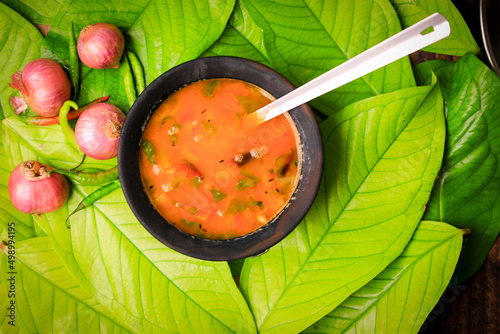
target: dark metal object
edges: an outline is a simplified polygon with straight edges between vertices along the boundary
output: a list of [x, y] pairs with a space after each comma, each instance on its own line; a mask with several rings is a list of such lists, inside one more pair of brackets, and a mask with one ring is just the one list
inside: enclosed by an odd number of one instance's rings
[[500, 5], [500, 1], [496, 0], [480, 0], [480, 13], [482, 36], [486, 52], [491, 65], [498, 75], [500, 75]]
[[121, 133], [118, 157], [119, 176], [126, 199], [134, 214], [145, 228], [162, 243], [179, 252], [199, 259], [222, 261], [238, 259], [261, 254], [287, 236], [301, 221], [311, 206], [319, 188], [321, 178], [323, 159], [323, 147], [320, 131], [312, 111], [308, 105], [303, 105], [294, 109], [289, 112], [298, 130], [302, 147], [302, 164], [300, 180], [289, 204], [278, 216], [258, 230], [245, 236], [226, 240], [213, 240], [196, 237], [181, 231], [167, 222], [155, 209], [144, 190], [140, 177], [139, 164], [140, 142], [145, 125], [154, 111], [169, 95], [186, 85], [203, 79], [220, 78], [230, 78], [244, 80], [262, 88], [277, 98], [282, 96], [294, 89], [293, 85], [277, 72], [261, 64], [245, 59], [234, 57], [208, 57], [186, 62], [164, 73], [148, 86], [137, 99], [128, 114]]

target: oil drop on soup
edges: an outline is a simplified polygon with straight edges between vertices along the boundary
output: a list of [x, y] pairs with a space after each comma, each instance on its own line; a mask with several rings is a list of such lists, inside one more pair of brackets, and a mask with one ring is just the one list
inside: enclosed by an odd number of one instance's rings
[[190, 234], [210, 239], [227, 239], [245, 235], [260, 228], [278, 214], [290, 198], [297, 184], [300, 168], [299, 136], [290, 116], [281, 115], [257, 126], [246, 115], [266, 105], [273, 99], [268, 93], [253, 85], [240, 80], [228, 79], [211, 79], [193, 83], [174, 93], [161, 104], [150, 119], [143, 134], [139, 161], [142, 181], [151, 201], [164, 218], [179, 229]]

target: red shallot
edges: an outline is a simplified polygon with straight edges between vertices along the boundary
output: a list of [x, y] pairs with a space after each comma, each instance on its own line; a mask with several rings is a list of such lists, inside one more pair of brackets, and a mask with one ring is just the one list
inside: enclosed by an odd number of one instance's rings
[[97, 23], [89, 25], [82, 29], [77, 44], [77, 49], [80, 60], [87, 66], [95, 69], [114, 68], [118, 68], [120, 60], [123, 54], [125, 42], [123, 35], [117, 27], [108, 23]]
[[71, 90], [71, 85], [67, 75], [59, 64], [51, 59], [44, 58], [40, 58], [34, 60], [27, 64], [23, 70], [15, 73], [11, 76], [12, 82], [8, 85], [12, 88], [18, 90], [22, 98], [16, 97], [11, 97], [10, 102], [17, 114], [27, 109], [26, 104], [36, 113], [41, 116], [50, 117], [58, 115], [59, 110], [64, 102], [70, 98]]
[[29, 160], [20, 164], [11, 172], [8, 183], [9, 194], [11, 201], [15, 208], [22, 212], [36, 214], [52, 212], [60, 208], [66, 203], [69, 193], [69, 189], [68, 184], [64, 176], [57, 173], [47, 173], [53, 168], [33, 160]]
[[76, 123], [75, 130], [76, 141], [80, 149], [87, 155], [95, 159], [102, 160], [113, 158], [117, 156], [119, 139], [125, 118], [124, 114], [120, 109], [113, 105], [108, 103], [99, 103], [90, 107], [83, 112]]

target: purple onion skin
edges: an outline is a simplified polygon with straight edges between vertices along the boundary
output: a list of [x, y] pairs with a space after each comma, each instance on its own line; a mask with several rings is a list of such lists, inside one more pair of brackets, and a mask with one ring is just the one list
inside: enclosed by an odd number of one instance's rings
[[22, 72], [17, 72], [11, 76], [12, 81], [9, 86], [19, 91], [22, 98], [33, 111], [39, 115], [45, 117], [50, 117], [58, 115], [60, 109], [64, 102], [70, 99], [71, 91], [71, 84], [67, 75], [59, 64], [51, 59], [44, 58], [40, 58], [32, 61], [26, 65]]
[[104, 160], [113, 158], [117, 156], [118, 150], [119, 139], [125, 118], [124, 114], [120, 109], [113, 105], [108, 103], [98, 103], [85, 110], [79, 118], [75, 127], [75, 135], [78, 146], [88, 156], [98, 160]]
[[107, 23], [95, 23], [97, 24], [92, 24], [82, 29], [77, 43], [77, 49], [80, 60], [87, 66], [94, 69], [117, 68], [119, 67], [119, 63], [124, 51], [124, 46], [125, 44], [124, 37], [120, 30], [114, 25]]
[[[69, 193], [68, 183], [63, 175], [51, 172], [50, 176], [45, 173], [51, 168], [35, 161], [27, 161], [20, 164], [11, 172], [8, 183], [9, 196], [14, 207], [20, 211], [25, 213], [38, 214], [56, 211], [66, 203]], [[26, 165], [27, 163], [39, 170], [46, 169], [39, 175], [28, 175]]]

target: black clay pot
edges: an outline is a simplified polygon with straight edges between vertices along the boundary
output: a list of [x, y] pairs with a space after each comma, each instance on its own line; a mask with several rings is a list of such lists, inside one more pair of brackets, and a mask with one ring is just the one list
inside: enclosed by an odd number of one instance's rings
[[133, 105], [128, 114], [121, 133], [118, 156], [119, 176], [126, 199], [134, 214], [145, 228], [155, 237], [165, 245], [179, 252], [192, 257], [208, 260], [233, 260], [261, 254], [287, 236], [301, 221], [309, 209], [317, 193], [321, 178], [323, 159], [323, 149], [320, 131], [312, 111], [307, 104], [290, 111], [290, 115], [295, 124], [299, 134], [302, 147], [302, 165], [300, 179], [293, 195], [287, 206], [271, 221], [256, 231], [244, 236], [226, 240], [213, 240], [196, 237], [181, 231], [167, 222], [151, 203], [143, 187], [139, 169], [139, 160], [140, 142], [145, 125], [158, 106], [170, 95], [184, 86], [203, 79], [220, 78], [238, 79], [249, 82], [264, 89], [277, 99], [294, 89], [293, 85], [277, 72], [261, 64], [245, 59], [234, 57], [208, 57], [187, 62], [173, 68], [160, 76], [146, 88]]

